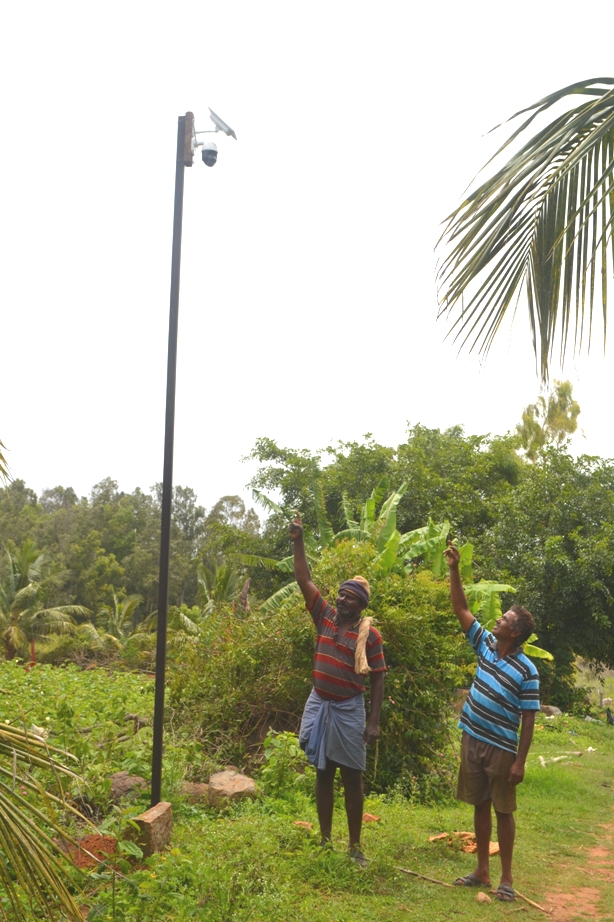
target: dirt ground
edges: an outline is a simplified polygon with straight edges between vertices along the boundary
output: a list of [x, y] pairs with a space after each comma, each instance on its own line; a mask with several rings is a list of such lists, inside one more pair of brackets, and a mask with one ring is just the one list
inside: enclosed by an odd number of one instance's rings
[[540, 905], [551, 912], [550, 918], [556, 922], [570, 922], [584, 918], [597, 919], [612, 918], [603, 916], [597, 908], [604, 888], [610, 889], [614, 884], [614, 823], [609, 824], [600, 824], [599, 830], [595, 835], [598, 844], [586, 849], [587, 864], [579, 870], [587, 876], [587, 885], [568, 892], [548, 893]]

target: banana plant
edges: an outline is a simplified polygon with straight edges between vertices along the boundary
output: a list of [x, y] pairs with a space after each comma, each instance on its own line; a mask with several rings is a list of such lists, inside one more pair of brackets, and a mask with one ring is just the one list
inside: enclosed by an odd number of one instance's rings
[[[396, 527], [396, 514], [398, 505], [408, 486], [403, 484], [384, 501], [378, 514], [375, 514], [389, 487], [388, 477], [382, 478], [363, 505], [360, 524], [354, 518], [347, 494], [343, 494], [342, 501], [347, 528], [335, 533], [326, 513], [324, 494], [321, 482], [315, 473], [311, 484], [318, 526], [319, 541], [307, 532], [304, 537], [307, 559], [311, 566], [317, 562], [323, 549], [332, 546], [339, 541], [349, 539], [374, 542], [379, 553], [374, 564], [383, 572], [389, 571], [398, 561], [398, 549], [401, 536]], [[252, 555], [240, 555], [237, 559], [246, 566], [261, 566], [287, 573], [293, 572], [293, 557], [289, 556], [280, 560]], [[264, 612], [275, 612], [299, 592], [297, 582], [292, 582], [279, 590], [262, 603], [260, 610]], [[256, 491], [255, 496], [267, 510], [283, 517], [289, 517], [288, 511]]]
[[[471, 613], [477, 618], [485, 629], [490, 631], [498, 618], [502, 615], [501, 593], [515, 593], [515, 588], [510, 585], [482, 579], [478, 582], [473, 582], [473, 573], [471, 565], [473, 553], [473, 546], [469, 543], [458, 549], [461, 553], [461, 577], [465, 582], [464, 589]], [[534, 641], [539, 638], [533, 633], [523, 645], [523, 652], [530, 657], [552, 661], [554, 658], [551, 653], [535, 645]]]

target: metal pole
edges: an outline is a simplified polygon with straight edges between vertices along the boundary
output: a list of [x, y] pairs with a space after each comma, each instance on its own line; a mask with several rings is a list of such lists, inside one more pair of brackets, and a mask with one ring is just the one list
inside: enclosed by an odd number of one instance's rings
[[191, 142], [193, 118], [192, 112], [178, 118], [172, 257], [168, 351], [166, 407], [160, 553], [155, 692], [151, 790], [151, 805], [155, 806], [161, 799], [161, 782], [165, 683], [168, 595], [172, 501], [173, 462], [176, 372], [179, 298], [184, 177], [184, 165], [191, 165], [191, 157], [187, 163], [187, 150]]

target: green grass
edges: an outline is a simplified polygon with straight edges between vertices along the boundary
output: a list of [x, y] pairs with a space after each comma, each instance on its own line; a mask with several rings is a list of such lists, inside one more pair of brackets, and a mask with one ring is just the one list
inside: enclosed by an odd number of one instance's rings
[[[355, 922], [393, 922], [410, 919], [420, 922], [441, 922], [448, 919], [504, 919], [522, 909], [524, 919], [540, 918], [541, 914], [522, 903], [478, 905], [473, 890], [451, 890], [397, 872], [399, 866], [447, 882], [474, 869], [474, 857], [440, 843], [428, 843], [430, 834], [472, 828], [472, 808], [452, 800], [448, 804], [423, 805], [398, 798], [369, 797], [364, 808], [382, 819], [364, 826], [363, 847], [371, 862], [363, 872], [346, 859], [346, 823], [340, 792], [335, 812], [333, 852], [319, 850], [314, 799], [298, 787], [277, 800], [269, 797], [239, 805], [223, 815], [184, 802], [176, 794], [182, 773], [194, 774], [195, 748], [169, 735], [163, 792], [173, 803], [175, 822], [173, 848], [134, 869], [123, 863], [124, 877], [102, 867], [85, 882], [85, 897], [91, 922], [175, 922], [188, 919], [206, 922]], [[614, 854], [614, 847], [599, 824], [614, 824], [614, 727], [567, 716], [548, 720], [540, 715], [519, 799], [515, 876], [518, 890], [540, 903], [549, 893], [589, 886], [601, 889], [599, 908], [603, 919], [614, 918], [614, 889], [611, 882], [587, 874], [586, 868], [599, 872], [587, 851], [602, 841]], [[136, 675], [39, 667], [28, 673], [14, 664], [0, 664], [0, 687], [11, 694], [0, 696], [0, 720], [21, 720], [50, 728], [50, 741], [78, 752], [81, 769], [102, 803], [105, 779], [112, 771], [127, 768], [148, 776], [151, 731], [136, 733], [123, 719], [126, 712], [152, 716], [151, 682]], [[548, 759], [568, 751], [583, 751], [583, 756], [541, 767], [538, 756]], [[295, 819], [314, 823], [313, 833], [293, 826]], [[494, 857], [491, 870], [496, 882], [498, 859]], [[127, 730], [128, 739], [118, 743], [117, 736]]]

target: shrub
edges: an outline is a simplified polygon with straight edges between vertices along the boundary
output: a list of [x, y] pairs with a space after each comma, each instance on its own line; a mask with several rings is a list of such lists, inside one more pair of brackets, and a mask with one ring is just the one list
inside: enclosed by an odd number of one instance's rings
[[[465, 655], [465, 642], [451, 613], [446, 582], [438, 582], [426, 571], [410, 575], [379, 572], [374, 546], [346, 541], [324, 551], [312, 574], [324, 597], [334, 598], [340, 582], [358, 572], [366, 576], [372, 587], [370, 611], [383, 635], [388, 668], [379, 743], [369, 754], [367, 780], [371, 790], [414, 789], [416, 776], [431, 775], [446, 745], [449, 704]], [[196, 732], [210, 754], [221, 760], [253, 762], [261, 757], [261, 744], [269, 728], [296, 732], [311, 683], [314, 631], [300, 597], [295, 595], [278, 614], [260, 615], [256, 610], [246, 619], [234, 618], [230, 609], [208, 618], [197, 645], [187, 650], [183, 664], [171, 666], [169, 703], [175, 711], [175, 726], [183, 723]]]

